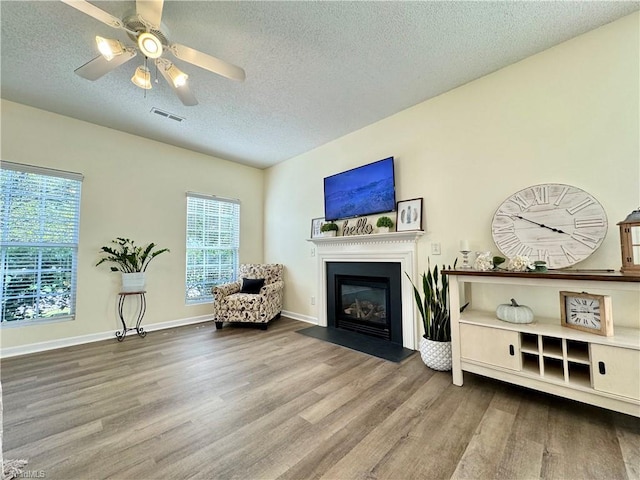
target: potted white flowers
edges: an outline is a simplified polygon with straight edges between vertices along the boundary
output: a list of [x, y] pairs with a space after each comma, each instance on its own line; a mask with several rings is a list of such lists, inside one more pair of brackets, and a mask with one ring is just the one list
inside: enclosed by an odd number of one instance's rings
[[507, 265], [507, 270], [512, 271], [518, 272], [522, 272], [531, 271], [535, 269], [534, 265], [528, 257], [524, 255], [516, 255], [510, 258]]
[[144, 247], [136, 246], [132, 240], [120, 237], [111, 242], [116, 247], [102, 246], [101, 251], [107, 255], [99, 261], [96, 265], [97, 266], [105, 262], [112, 262], [118, 266], [111, 266], [111, 271], [122, 273], [122, 292], [135, 292], [144, 291], [146, 281], [145, 272], [151, 260], [162, 253], [170, 251], [166, 248], [153, 251], [156, 246], [153, 242]]

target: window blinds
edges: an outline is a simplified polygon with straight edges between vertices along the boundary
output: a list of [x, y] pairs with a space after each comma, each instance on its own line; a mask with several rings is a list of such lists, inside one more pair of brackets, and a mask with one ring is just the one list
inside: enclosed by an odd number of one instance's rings
[[0, 265], [2, 308], [1, 322], [6, 322], [66, 316], [72, 316], [75, 312], [75, 299], [80, 200], [82, 175], [7, 162], [0, 165]]
[[187, 197], [186, 269], [186, 303], [197, 303], [209, 301], [213, 299], [211, 292], [212, 286], [236, 280], [238, 266], [239, 246], [240, 203], [236, 200], [227, 199], [188, 192]]

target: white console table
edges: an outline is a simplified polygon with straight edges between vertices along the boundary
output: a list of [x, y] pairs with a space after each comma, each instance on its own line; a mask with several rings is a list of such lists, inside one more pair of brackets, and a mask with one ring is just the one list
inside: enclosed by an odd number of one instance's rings
[[614, 336], [607, 337], [579, 331], [561, 326], [559, 318], [536, 318], [532, 324], [514, 324], [498, 320], [493, 312], [474, 310], [472, 304], [460, 315], [460, 293], [467, 284], [472, 288], [473, 284], [522, 285], [533, 287], [556, 287], [560, 290], [623, 290], [640, 292], [640, 276], [626, 275], [618, 273], [596, 273], [590, 274], [556, 271], [546, 273], [494, 271], [484, 272], [472, 270], [445, 270], [450, 280], [449, 286], [452, 330], [452, 365], [453, 383], [459, 386], [463, 385], [463, 371], [470, 372], [640, 417], [640, 325], [636, 328], [616, 326], [614, 317]]

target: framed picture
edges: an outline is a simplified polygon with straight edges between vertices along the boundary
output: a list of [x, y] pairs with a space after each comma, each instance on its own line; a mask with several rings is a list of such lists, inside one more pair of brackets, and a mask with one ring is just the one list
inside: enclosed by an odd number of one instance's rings
[[321, 231], [320, 229], [324, 222], [324, 217], [319, 217], [321, 218], [316, 218], [312, 219], [311, 230], [311, 238], [315, 238], [320, 237], [322, 236]]
[[422, 212], [423, 198], [417, 198], [415, 199], [399, 201], [397, 203], [397, 208], [396, 231], [400, 232], [403, 231], [407, 231], [422, 230]]

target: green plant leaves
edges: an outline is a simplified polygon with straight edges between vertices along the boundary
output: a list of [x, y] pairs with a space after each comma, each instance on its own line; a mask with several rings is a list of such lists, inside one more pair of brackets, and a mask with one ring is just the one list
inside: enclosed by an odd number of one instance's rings
[[390, 228], [393, 227], [393, 222], [390, 217], [385, 216], [383, 216], [377, 219], [376, 227], [386, 227]]
[[413, 286], [415, 300], [423, 321], [423, 325], [425, 332], [425, 337], [430, 340], [446, 342], [451, 340], [451, 328], [449, 308], [448, 287], [449, 283], [447, 275], [440, 273], [437, 265], [431, 270], [429, 259], [427, 272], [421, 275], [422, 283], [423, 297], [420, 293], [418, 289], [407, 275]]
[[320, 229], [322, 233], [323, 232], [333, 231], [332, 230], [338, 231], [338, 225], [332, 222], [330, 222], [322, 225]]
[[111, 271], [120, 271], [124, 273], [133, 273], [146, 271], [150, 261], [158, 255], [165, 252], [171, 251], [166, 248], [154, 251], [155, 243], [151, 243], [144, 248], [135, 245], [134, 241], [122, 237], [118, 237], [111, 242], [118, 247], [103, 246], [100, 251], [107, 255], [96, 263], [96, 267], [105, 262], [111, 262], [117, 264], [117, 266], [110, 266]]

